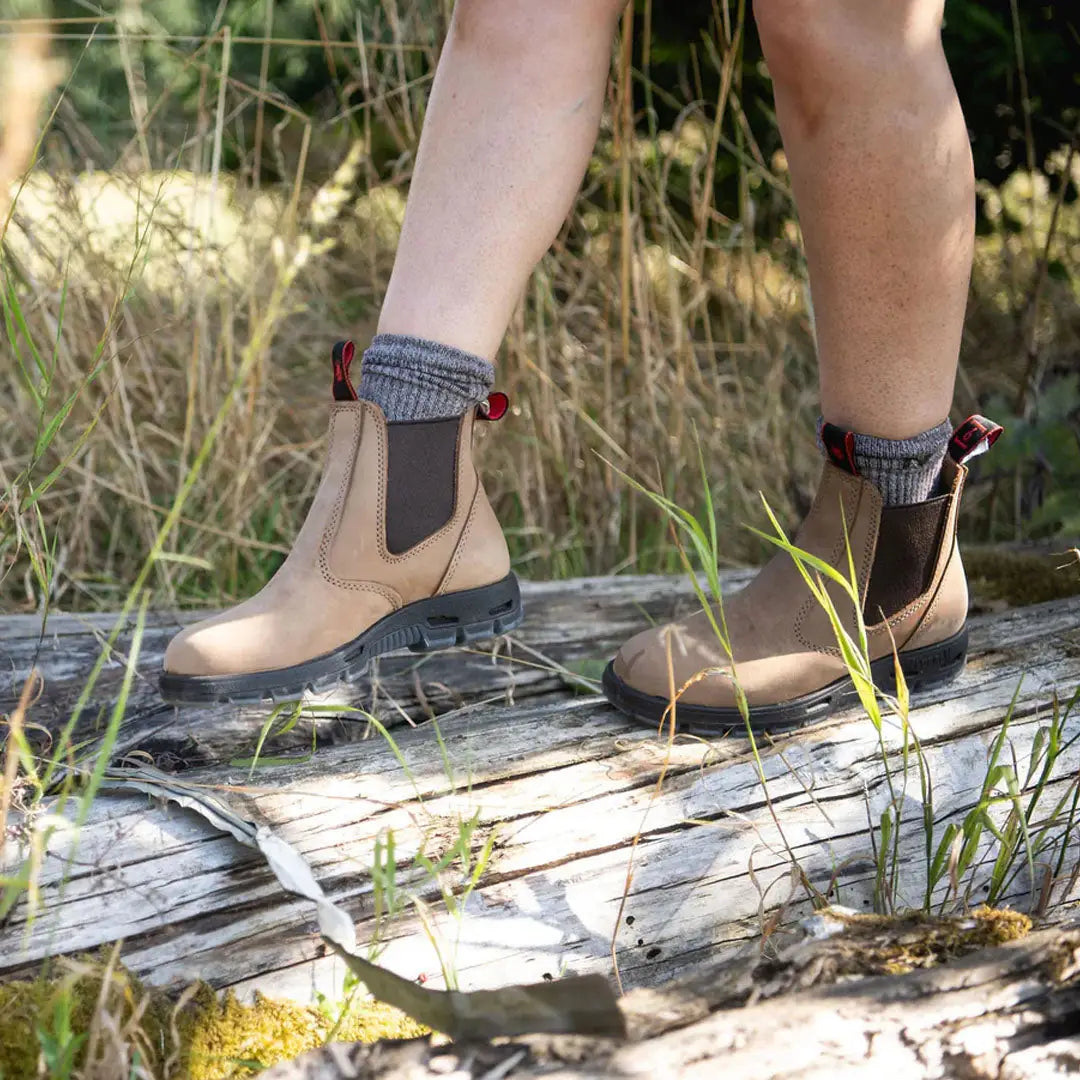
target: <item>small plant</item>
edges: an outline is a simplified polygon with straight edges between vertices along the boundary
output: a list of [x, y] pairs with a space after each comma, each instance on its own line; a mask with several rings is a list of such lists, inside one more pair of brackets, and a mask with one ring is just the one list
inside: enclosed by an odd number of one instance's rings
[[[1066, 737], [1066, 724], [1080, 699], [1080, 688], [1064, 704], [1055, 695], [1050, 722], [1037, 731], [1023, 778], [1014, 754], [1010, 754], [1008, 735], [1016, 704], [1014, 700], [988, 755], [987, 770], [976, 806], [965, 817], [961, 825], [950, 824], [943, 835], [937, 862], [941, 863], [947, 851], [951, 887], [941, 902], [944, 909], [951, 891], [963, 906], [969, 906], [977, 883], [976, 872], [989, 864], [985, 903], [995, 906], [1011, 895], [1022, 872], [1027, 872], [1031, 893], [1029, 910], [1042, 916], [1050, 905], [1055, 888], [1075, 878], [1076, 866], [1070, 871], [1066, 864], [1071, 842], [1080, 832], [1077, 809], [1080, 804], [1080, 775], [1075, 774], [1060, 788], [1059, 763], [1079, 740], [1080, 733]], [[1008, 807], [1004, 822], [998, 822], [991, 811], [998, 807]], [[993, 841], [980, 851], [986, 833]], [[967, 877], [966, 888], [958, 886]]]
[[87, 1041], [88, 1033], [75, 1031], [72, 1024], [73, 1003], [70, 993], [62, 991], [55, 995], [49, 1026], [37, 1025], [35, 1032], [43, 1061], [51, 1080], [68, 1080], [74, 1073], [77, 1056]]
[[[875, 684], [854, 561], [848, 544], [845, 573], [790, 542], [769, 503], [762, 498], [773, 532], [752, 531], [792, 558], [810, 594], [828, 616], [841, 657], [865, 715], [875, 731], [887, 798], [868, 832], [874, 860], [873, 910], [888, 915], [911, 909], [902, 898], [904, 853], [914, 835], [920, 834], [927, 878], [920, 910], [927, 915], [948, 910], [950, 903], [969, 911], [978, 888], [985, 888], [984, 902], [998, 905], [1014, 894], [1020, 873], [1028, 874], [1031, 912], [1044, 914], [1059, 886], [1065, 896], [1080, 872], [1080, 861], [1068, 866], [1069, 847], [1080, 833], [1080, 776], [1061, 777], [1061, 766], [1080, 737], [1067, 734], [1067, 722], [1080, 700], [1080, 689], [1064, 703], [1055, 698], [1050, 722], [1036, 732], [1026, 769], [1021, 769], [1009, 738], [1022, 684], [1018, 686], [987, 757], [986, 769], [976, 802], [960, 823], [951, 822], [938, 834], [932, 768], [912, 724], [910, 694], [894, 647], [895, 690], [888, 693]], [[711, 517], [703, 522], [667, 498], [626, 477], [629, 483], [664, 510], [677, 534], [685, 537], [698, 565], [694, 566], [678, 543], [697, 595], [726, 656], [732, 656], [720, 592], [715, 523]], [[761, 786], [781, 837], [784, 831], [772, 805], [743, 694], [738, 691], [738, 665], [731, 663], [731, 672]], [[910, 785], [915, 785], [922, 811], [916, 824], [904, 819]], [[827, 900], [812, 886], [788, 847], [793, 869], [815, 904]], [[854, 613], [852, 629], [845, 624], [829, 586], [835, 587], [846, 609]], [[671, 711], [688, 686], [709, 672], [700, 672], [675, 691]], [[704, 504], [712, 511], [703, 465]], [[697, 579], [696, 569], [703, 573], [711, 598]]]
[[391, 828], [376, 836], [371, 871], [375, 925], [369, 948], [368, 959], [374, 963], [385, 947], [383, 940], [387, 927], [407, 906], [406, 895], [399, 885], [394, 833]]
[[316, 748], [316, 730], [313, 724], [311, 732], [311, 748], [307, 757], [291, 756], [285, 757], [264, 755], [263, 751], [266, 741], [290, 734], [306, 714], [310, 714], [312, 708], [306, 707], [302, 701], [282, 703], [274, 706], [261, 726], [252, 755], [247, 758], [235, 758], [229, 763], [238, 767], [249, 767], [248, 779], [251, 780], [257, 768], [293, 764], [310, 759]]
[[467, 904], [489, 862], [496, 838], [496, 832], [493, 828], [475, 853], [474, 836], [479, 826], [480, 814], [479, 809], [470, 818], [458, 820], [455, 841], [441, 855], [431, 856], [426, 853], [427, 840], [413, 860], [424, 872], [428, 880], [436, 886], [444, 906], [454, 925], [453, 939], [447, 943], [441, 936], [431, 911], [419, 897], [414, 897], [413, 902], [428, 937], [436, 951], [445, 984], [448, 989], [459, 989], [459, 983], [456, 960]]

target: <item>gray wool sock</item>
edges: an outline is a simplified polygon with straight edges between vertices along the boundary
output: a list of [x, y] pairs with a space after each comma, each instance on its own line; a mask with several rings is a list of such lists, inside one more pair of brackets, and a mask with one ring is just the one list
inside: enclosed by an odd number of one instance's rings
[[450, 346], [411, 336], [392, 334], [377, 334], [363, 355], [358, 396], [379, 405], [389, 421], [426, 420], [458, 416], [487, 397], [494, 380], [494, 368], [487, 360]]
[[[910, 438], [896, 440], [854, 433], [853, 446], [854, 463], [860, 475], [878, 486], [886, 506], [911, 504], [927, 500], [935, 495], [943, 461], [952, 433], [952, 427], [947, 419], [933, 428]], [[823, 446], [821, 439], [819, 422], [819, 446]]]

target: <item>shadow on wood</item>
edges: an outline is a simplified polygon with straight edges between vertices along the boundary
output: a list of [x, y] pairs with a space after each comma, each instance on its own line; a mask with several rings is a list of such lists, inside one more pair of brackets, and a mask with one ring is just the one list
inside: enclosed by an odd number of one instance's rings
[[[140, 662], [141, 687], [123, 724], [121, 754], [138, 750], [228, 798], [245, 816], [271, 827], [305, 856], [328, 895], [355, 919], [360, 943], [379, 937], [382, 963], [405, 976], [439, 982], [439, 963], [425, 929], [411, 910], [378, 929], [371, 869], [377, 837], [395, 836], [399, 885], [424, 900], [464, 988], [482, 988], [588, 972], [612, 976], [614, 955], [625, 987], [651, 987], [688, 975], [715, 958], [753, 953], [779, 913], [787, 925], [822, 899], [869, 911], [879, 890], [870, 828], [891, 799], [884, 769], [903, 777], [896, 906], [922, 906], [927, 872], [919, 782], [896, 729], [884, 732], [883, 749], [867, 720], [852, 711], [761, 748], [770, 808], [744, 738], [664, 741], [616, 713], [597, 696], [573, 690], [564, 667], [603, 661], [627, 634], [650, 618], [666, 618], [694, 603], [687, 582], [660, 578], [616, 578], [528, 586], [526, 627], [491, 653], [391, 657], [359, 694], [382, 716], [396, 720], [393, 748], [361, 721], [320, 717], [263, 748], [276, 762], [252, 767], [231, 763], [251, 755], [266, 713], [251, 709], [169, 710], [155, 699], [153, 676], [173, 623], [159, 617]], [[182, 985], [192, 980], [308, 1001], [316, 991], [337, 997], [345, 973], [339, 960], [325, 954], [309, 905], [284, 895], [259, 858], [188, 813], [133, 795], [101, 795], [80, 834], [63, 820], [50, 837], [35, 917], [21, 905], [6, 926], [0, 975], [35, 973], [46, 956], [83, 951], [121, 940], [127, 967], [153, 985]], [[1022, 679], [1010, 740], [1021, 776], [1056, 696], [1069, 696], [1080, 683], [1080, 604], [1071, 599], [971, 619], [972, 661], [957, 683], [919, 697], [911, 714], [934, 786], [935, 831], [961, 820], [977, 801], [989, 749]], [[43, 636], [29, 618], [0, 620], [0, 654], [16, 688], [33, 662], [45, 673], [46, 696], [32, 718], [54, 725], [64, 714], [107, 626], [105, 617], [58, 616]], [[473, 817], [475, 846], [495, 835], [490, 861], [460, 923], [443, 909], [438, 888], [412, 861], [418, 851], [444, 852]], [[1051, 803], [1080, 763], [1080, 745], [1071, 746], [1046, 797]], [[1034, 884], [1023, 872], [1004, 899], [1028, 905]], [[1064, 902], [1076, 883], [1053, 882], [1053, 901]], [[81, 719], [83, 736], [92, 737], [97, 707]], [[429, 712], [442, 712], [437, 723], [407, 724]], [[1080, 731], [1080, 715], [1071, 716], [1068, 733]], [[9, 842], [7, 866], [19, 855]]]
[[[1074, 922], [998, 948], [984, 950], [933, 969], [839, 984], [798, 987], [740, 1008], [716, 1008], [724, 993], [753, 981], [749, 964], [713, 970], [710, 978], [627, 995], [622, 1004], [635, 1039], [630, 1044], [577, 1038], [530, 1038], [500, 1045], [438, 1046], [421, 1039], [398, 1043], [332, 1044], [265, 1072], [266, 1080], [421, 1080], [452, 1075], [462, 1080], [495, 1077], [547, 1077], [551, 1080], [589, 1080], [602, 1077], [711, 1078], [721, 1075], [750, 1080], [862, 1077], [884, 1070], [892, 1077], [963, 1077], [972, 1080], [1020, 1080], [1027, 1077], [1075, 1074], [1080, 1068], [1080, 930]], [[801, 948], [798, 963], [801, 975], [818, 970], [834, 944], [827, 942]]]

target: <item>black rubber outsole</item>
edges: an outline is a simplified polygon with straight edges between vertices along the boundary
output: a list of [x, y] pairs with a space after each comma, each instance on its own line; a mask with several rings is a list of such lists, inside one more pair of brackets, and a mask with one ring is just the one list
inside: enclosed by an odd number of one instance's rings
[[[846, 676], [818, 691], [777, 704], [751, 706], [749, 710], [750, 727], [755, 733], [778, 732], [805, 726], [825, 720], [837, 709], [858, 699], [854, 683]], [[966, 665], [968, 633], [966, 628], [940, 643], [900, 653], [901, 667], [909, 690], [914, 691], [948, 683], [957, 677]], [[612, 705], [635, 720], [654, 726], [660, 725], [670, 705], [669, 699], [649, 695], [635, 689], [616, 675], [611, 661], [605, 669], [602, 682], [605, 695]], [[675, 711], [677, 731], [690, 734], [711, 735], [745, 731], [745, 723], [737, 708], [678, 703]], [[875, 685], [885, 693], [895, 690], [894, 658], [892, 654], [870, 663]]]
[[488, 638], [511, 631], [522, 622], [523, 610], [518, 581], [512, 572], [498, 583], [417, 601], [387, 615], [350, 642], [329, 653], [297, 665], [269, 671], [233, 676], [198, 676], [162, 673], [159, 687], [165, 702], [180, 705], [218, 703], [254, 704], [296, 701], [306, 692], [323, 693], [342, 683], [353, 683], [364, 674], [372, 657], [403, 647], [415, 652], [435, 651]]

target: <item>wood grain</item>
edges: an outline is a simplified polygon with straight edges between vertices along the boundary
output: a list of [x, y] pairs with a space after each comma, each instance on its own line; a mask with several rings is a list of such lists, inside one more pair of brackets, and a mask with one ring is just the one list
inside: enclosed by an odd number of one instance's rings
[[[868, 820], [876, 823], [889, 799], [885, 766], [902, 783], [901, 738], [893, 727], [879, 740], [868, 721], [854, 712], [761, 747], [768, 802], [745, 738], [666, 741], [624, 719], [596, 696], [573, 693], [551, 664], [601, 659], [647, 616], [664, 617], [692, 602], [687, 584], [661, 579], [606, 579], [529, 587], [527, 626], [499, 660], [477, 655], [392, 658], [383, 677], [405, 711], [419, 710], [437, 682], [453, 687], [452, 706], [435, 722], [393, 729], [394, 746], [354, 721], [344, 742], [331, 732], [313, 754], [288, 740], [267, 745], [267, 754], [294, 755], [292, 762], [251, 768], [228, 764], [231, 756], [250, 753], [264, 715], [255, 710], [168, 712], [145, 685], [126, 725], [124, 750], [145, 749], [162, 764], [182, 759], [185, 779], [209, 785], [245, 815], [272, 827], [306, 856], [327, 892], [355, 917], [361, 942], [376, 935], [371, 868], [376, 838], [394, 832], [400, 883], [430, 906], [464, 987], [490, 987], [575, 972], [613, 974], [612, 943], [624, 986], [656, 986], [699, 969], [704, 961], [758, 949], [764, 926], [782, 909], [787, 921], [807, 911], [814, 892], [862, 911], [873, 902], [875, 873]], [[34, 918], [21, 906], [5, 928], [0, 975], [34, 972], [45, 956], [91, 949], [123, 939], [125, 963], [152, 984], [182, 984], [201, 977], [214, 985], [309, 1000], [315, 991], [338, 994], [344, 974], [339, 960], [325, 956], [309, 906], [284, 896], [259, 858], [189, 813], [130, 795], [101, 795], [81, 832], [64, 823], [51, 834]], [[956, 684], [921, 696], [911, 714], [934, 785], [935, 831], [961, 819], [975, 804], [989, 747], [1021, 682], [1010, 741], [1021, 772], [1055, 699], [1080, 686], [1080, 604], [1068, 599], [971, 620], [972, 661]], [[107, 620], [63, 617], [51, 626], [42, 648], [27, 647], [35, 632], [28, 620], [0, 620], [0, 652], [42, 666], [55, 719], [75, 684], [78, 656], [86, 658]], [[493, 855], [459, 925], [447, 915], [432, 883], [410, 863], [417, 851], [439, 854], [475, 814], [474, 850], [495, 832]], [[910, 761], [904, 790], [897, 904], [920, 904], [926, 877], [918, 777]], [[436, 951], [415, 915], [403, 914], [381, 930], [382, 962], [404, 975], [440, 982]], [[1080, 743], [1060, 763], [1063, 779], [1080, 767]], [[1010, 898], [1026, 905], [1032, 886], [1022, 872]], [[19, 856], [11, 842], [4, 858], [9, 869]], [[1058, 883], [1052, 899], [1064, 901], [1068, 883]], [[1080, 714], [1074, 714], [1067, 731], [1080, 731]], [[159, 619], [160, 642], [173, 626]]]

